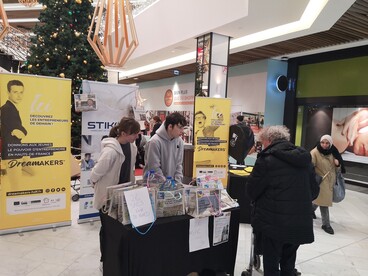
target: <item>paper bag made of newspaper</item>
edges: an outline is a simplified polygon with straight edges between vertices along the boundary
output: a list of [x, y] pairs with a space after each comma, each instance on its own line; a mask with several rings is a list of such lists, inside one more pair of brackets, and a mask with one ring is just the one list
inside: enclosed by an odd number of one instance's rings
[[199, 176], [196, 178], [196, 182], [197, 186], [204, 188], [208, 188], [223, 189], [223, 185], [221, 180], [219, 177], [210, 175], [201, 175], [203, 176]]
[[177, 188], [179, 189], [169, 190], [163, 190], [165, 191], [159, 190], [157, 191], [156, 202], [156, 214], [157, 218], [161, 217], [165, 217], [183, 215], [185, 214], [184, 197], [184, 189], [182, 188]]
[[104, 213], [108, 214], [112, 217], [116, 219], [117, 217], [117, 202], [118, 201], [114, 200], [114, 196], [115, 190], [126, 188], [134, 186], [134, 183], [130, 182], [125, 182], [127, 183], [123, 183], [116, 185], [108, 186], [106, 189], [106, 194], [107, 196], [105, 204], [102, 210]]
[[186, 192], [187, 193], [186, 197], [188, 201], [186, 205], [187, 209], [187, 214], [188, 214], [194, 217], [204, 217], [213, 215], [217, 215], [221, 214], [220, 201], [221, 203], [221, 189], [193, 188], [191, 189], [187, 189]]
[[[123, 225], [131, 224], [131, 222], [128, 208], [127, 203], [125, 197], [124, 190], [119, 201], [118, 214], [118, 221], [120, 217]], [[150, 188], [148, 188], [149, 197], [151, 202], [151, 206], [153, 211], [154, 216], [156, 212], [156, 189]], [[137, 188], [139, 187], [134, 187]]]
[[[113, 190], [113, 194], [110, 207], [108, 214], [110, 216], [116, 219], [124, 225], [125, 225], [131, 224], [127, 203], [125, 197], [124, 192], [127, 191], [138, 188], [140, 186], [136, 185]], [[148, 189], [148, 191], [151, 202], [153, 212], [155, 215], [156, 209], [156, 190], [154, 189]]]

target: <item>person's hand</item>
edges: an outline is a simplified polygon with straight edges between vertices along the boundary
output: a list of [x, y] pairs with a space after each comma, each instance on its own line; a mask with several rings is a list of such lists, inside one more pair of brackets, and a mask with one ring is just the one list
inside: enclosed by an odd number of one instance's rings
[[340, 164], [338, 160], [336, 159], [334, 159], [334, 163], [336, 167], [340, 166]]
[[26, 136], [25, 135], [22, 131], [18, 129], [14, 129], [11, 133], [11, 135], [16, 137], [17, 138], [21, 140], [22, 139]]
[[361, 110], [353, 112], [353, 113], [346, 117], [342, 120], [336, 123], [337, 126], [342, 126], [341, 134], [346, 137], [351, 147], [358, 135], [359, 131], [363, 128], [368, 126], [368, 109], [361, 109]]

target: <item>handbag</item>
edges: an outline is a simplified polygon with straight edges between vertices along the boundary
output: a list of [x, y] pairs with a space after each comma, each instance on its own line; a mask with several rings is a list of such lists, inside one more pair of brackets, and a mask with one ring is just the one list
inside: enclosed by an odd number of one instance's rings
[[315, 176], [316, 181], [318, 185], [320, 185], [323, 179], [324, 178], [316, 173]]
[[338, 203], [342, 201], [345, 197], [345, 181], [340, 170], [339, 169], [336, 173], [336, 182], [333, 188], [333, 201], [334, 203]]
[[328, 172], [323, 176], [321, 176], [316, 173], [315, 174], [315, 178], [318, 185], [320, 185], [325, 178], [330, 172]]

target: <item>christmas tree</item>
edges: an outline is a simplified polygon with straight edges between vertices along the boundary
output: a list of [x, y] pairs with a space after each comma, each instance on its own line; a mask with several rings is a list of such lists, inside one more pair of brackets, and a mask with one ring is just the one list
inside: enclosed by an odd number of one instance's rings
[[39, 19], [40, 23], [36, 25], [33, 31], [35, 35], [31, 39], [32, 45], [30, 49], [30, 56], [25, 64], [25, 68], [28, 73], [33, 74], [65, 78], [70, 78], [72, 82], [71, 108], [72, 112], [72, 123], [71, 132], [72, 146], [80, 148], [81, 126], [81, 114], [76, 112], [75, 113], [73, 95], [80, 92], [83, 79], [87, 80], [106, 81], [102, 64], [89, 44], [87, 40], [88, 29], [90, 25], [93, 14], [92, 0], [40, 0], [39, 2], [43, 5], [43, 9], [40, 14]]

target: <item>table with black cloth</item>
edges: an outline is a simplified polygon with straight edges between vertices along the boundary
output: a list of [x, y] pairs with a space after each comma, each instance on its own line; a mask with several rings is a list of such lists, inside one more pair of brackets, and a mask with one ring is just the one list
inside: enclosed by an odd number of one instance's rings
[[[192, 217], [187, 215], [164, 218], [157, 219], [151, 229], [144, 235], [140, 234], [129, 225], [125, 226], [116, 220], [106, 215], [101, 216], [102, 222], [104, 226], [104, 231], [103, 236], [105, 241], [104, 252], [103, 275], [108, 276], [146, 276], [151, 275], [156, 276], [184, 276], [192, 272], [200, 272], [205, 269], [209, 269], [215, 271], [223, 271], [233, 276], [237, 251], [240, 208], [233, 208], [231, 212], [229, 241], [216, 246], [212, 246], [213, 234], [213, 217], [209, 217], [209, 236], [210, 248], [200, 250], [193, 252], [189, 252], [189, 222]], [[148, 225], [137, 228], [142, 232], [147, 231]]]
[[228, 194], [234, 199], [237, 199], [240, 209], [240, 223], [246, 223], [250, 224], [251, 220], [251, 201], [246, 192], [246, 189], [248, 176], [241, 176], [231, 173], [229, 173], [227, 189]]

